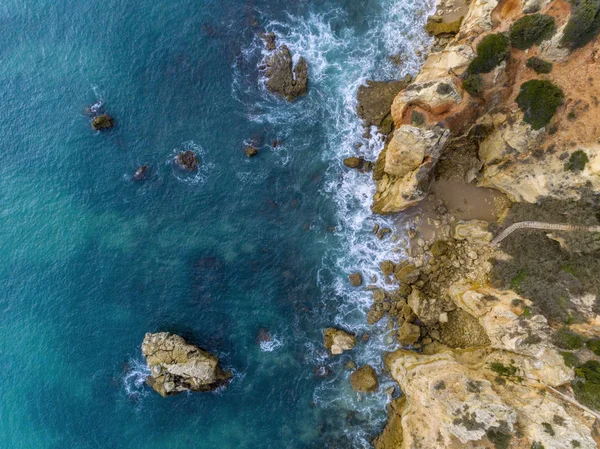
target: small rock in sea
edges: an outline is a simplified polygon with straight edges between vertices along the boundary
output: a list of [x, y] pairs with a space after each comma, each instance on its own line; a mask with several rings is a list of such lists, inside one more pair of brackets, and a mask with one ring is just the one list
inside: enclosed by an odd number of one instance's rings
[[255, 156], [259, 153], [258, 149], [250, 145], [248, 147], [247, 145], [244, 151], [246, 156], [247, 157], [249, 158]]
[[271, 144], [272, 148], [276, 148], [280, 147], [283, 143], [283, 141], [279, 139], [274, 139]]
[[199, 160], [197, 155], [191, 150], [186, 150], [188, 151], [181, 152], [176, 156], [175, 163], [183, 169], [189, 171], [196, 171], [199, 166]]
[[341, 354], [345, 351], [353, 349], [357, 342], [357, 340], [355, 336], [343, 330], [335, 328], [327, 328], [324, 332], [324, 347], [333, 355], [337, 355]]
[[146, 165], [141, 165], [143, 166], [138, 167], [133, 176], [132, 179], [136, 181], [140, 181], [145, 179], [150, 166]]
[[272, 341], [272, 336], [269, 330], [265, 328], [260, 328], [258, 334], [256, 338], [256, 341], [258, 344], [265, 343]]
[[379, 388], [379, 384], [376, 372], [372, 366], [368, 365], [364, 365], [353, 372], [350, 376], [350, 380], [352, 387], [354, 391], [368, 393], [376, 392]]
[[361, 273], [357, 272], [349, 275], [349, 279], [352, 286], [354, 287], [358, 287], [362, 285], [363, 283], [363, 278]]
[[91, 123], [93, 128], [96, 130], [103, 130], [112, 128], [114, 125], [114, 119], [107, 114], [103, 114], [97, 116], [93, 118]]
[[351, 361], [346, 362], [344, 366], [345, 369], [351, 371], [355, 370], [357, 367], [356, 363], [352, 360], [349, 360]]
[[361, 169], [364, 163], [364, 158], [360, 157], [348, 157], [343, 160], [343, 163], [346, 167], [354, 169]]
[[265, 41], [266, 49], [270, 51], [274, 51], [276, 48], [276, 37], [275, 33], [271, 32], [267, 32], [269, 33], [262, 33], [261, 38]]

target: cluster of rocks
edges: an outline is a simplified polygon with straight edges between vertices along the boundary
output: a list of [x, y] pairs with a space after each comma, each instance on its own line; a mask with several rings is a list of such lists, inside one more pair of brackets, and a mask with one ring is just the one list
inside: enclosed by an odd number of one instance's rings
[[291, 53], [289, 49], [286, 45], [277, 46], [275, 33], [265, 33], [262, 36], [269, 53], [260, 68], [263, 71], [266, 78], [266, 87], [273, 93], [281, 96], [289, 101], [293, 101], [299, 97], [307, 93], [308, 81], [308, 62], [302, 56], [294, 66]]
[[188, 343], [180, 336], [165, 332], [158, 333], [146, 333], [142, 345], [142, 353], [146, 359], [150, 374], [147, 379], [147, 383], [156, 391], [164, 397], [171, 396], [185, 391], [202, 392], [212, 391], [228, 383], [232, 376], [230, 372], [222, 371], [217, 357], [195, 346]]

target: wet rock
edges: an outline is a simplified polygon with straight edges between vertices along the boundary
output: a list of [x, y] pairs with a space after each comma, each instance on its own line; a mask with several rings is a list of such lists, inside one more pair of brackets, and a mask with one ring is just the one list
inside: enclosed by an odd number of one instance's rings
[[386, 260], [382, 262], [381, 261], [380, 268], [384, 276], [389, 276], [393, 274], [394, 273], [395, 265], [392, 261], [388, 260]]
[[244, 152], [247, 158], [249, 158], [258, 155], [259, 151], [258, 149], [253, 146], [249, 145], [245, 148]]
[[368, 365], [364, 365], [353, 372], [350, 376], [350, 380], [353, 390], [358, 392], [369, 393], [375, 392], [378, 390], [379, 386], [378, 378], [376, 372], [372, 366]]
[[175, 161], [179, 167], [185, 170], [190, 171], [196, 171], [199, 166], [199, 159], [195, 153], [190, 150], [186, 150], [188, 151], [181, 152], [177, 155]]
[[354, 169], [359, 169], [363, 167], [364, 162], [364, 158], [360, 157], [349, 157], [345, 159], [344, 158], [343, 163], [346, 167]]
[[104, 130], [112, 128], [114, 125], [114, 119], [107, 114], [102, 114], [93, 118], [91, 123], [93, 128], [96, 130]]
[[260, 328], [257, 336], [256, 339], [257, 344], [272, 342], [272, 336], [270, 332], [267, 328]]
[[358, 287], [362, 285], [363, 283], [363, 278], [361, 273], [357, 272], [349, 275], [350, 284], [354, 287]]
[[390, 228], [384, 227], [385, 228], [380, 228], [377, 234], [377, 238], [380, 240], [381, 240], [388, 234], [392, 233], [392, 231]]
[[383, 134], [387, 134], [392, 131], [393, 124], [391, 120], [391, 105], [396, 95], [410, 83], [410, 76], [403, 80], [395, 81], [374, 81], [368, 80], [366, 85], [359, 86], [357, 97], [358, 102], [357, 111], [358, 114], [363, 120], [366, 127], [377, 126]]
[[266, 64], [265, 75], [267, 79], [266, 86], [272, 93], [280, 95], [289, 101], [294, 101], [298, 96], [307, 94], [308, 74], [308, 63], [302, 56], [294, 67], [293, 65], [292, 56], [287, 46], [282, 45], [266, 58], [265, 63]]
[[352, 350], [358, 341], [355, 336], [345, 331], [335, 328], [327, 328], [324, 332], [324, 347], [333, 355], [337, 355], [341, 354], [345, 351]]
[[139, 167], [138, 167], [132, 177], [132, 179], [136, 181], [140, 181], [145, 179], [148, 173], [149, 167], [148, 165], [143, 165]]
[[398, 341], [401, 345], [406, 346], [416, 344], [420, 337], [420, 330], [419, 326], [412, 324], [408, 322], [404, 322], [398, 332], [397, 337]]
[[276, 37], [275, 33], [271, 32], [267, 32], [269, 33], [263, 33], [260, 37], [265, 41], [265, 45], [268, 51], [273, 51], [276, 49]]
[[329, 376], [330, 372], [329, 368], [325, 366], [317, 366], [319, 367], [315, 367], [313, 371], [316, 377], [325, 377]]
[[367, 323], [371, 325], [375, 324], [381, 320], [385, 315], [385, 311], [377, 306], [379, 304], [373, 304], [369, 310], [367, 314]]
[[173, 395], [186, 391], [202, 392], [211, 391], [227, 383], [232, 377], [231, 373], [222, 371], [217, 357], [193, 345], [189, 344], [180, 336], [164, 332], [158, 333], [147, 333], [142, 344], [142, 352], [146, 360], [151, 373], [147, 380], [148, 384], [156, 391], [164, 397]]
[[349, 371], [354, 371], [357, 367], [356, 363], [352, 360], [350, 360], [344, 364], [344, 368]]
[[397, 280], [405, 284], [413, 284], [419, 279], [420, 273], [419, 269], [413, 264], [409, 264], [403, 266], [397, 267], [397, 268], [394, 274]]

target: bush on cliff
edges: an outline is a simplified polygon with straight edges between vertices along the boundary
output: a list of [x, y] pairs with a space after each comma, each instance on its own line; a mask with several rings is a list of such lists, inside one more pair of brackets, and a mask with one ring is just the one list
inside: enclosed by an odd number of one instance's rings
[[527, 60], [526, 66], [534, 71], [538, 74], [547, 74], [551, 72], [553, 67], [553, 64], [540, 58], [533, 56]]
[[508, 36], [505, 33], [489, 34], [481, 41], [477, 47], [477, 56], [469, 65], [469, 72], [473, 74], [488, 73], [504, 61], [507, 60], [510, 55], [510, 41]]
[[578, 150], [571, 154], [568, 162], [565, 165], [565, 169], [569, 171], [576, 172], [580, 172], [584, 170], [585, 166], [589, 161], [587, 154], [582, 150]]
[[572, 49], [583, 46], [592, 40], [600, 30], [600, 0], [571, 0], [571, 15], [563, 33], [562, 44]]
[[526, 50], [535, 44], [539, 44], [553, 35], [556, 29], [555, 21], [553, 17], [542, 14], [531, 14], [521, 18], [511, 25], [509, 33], [512, 46], [522, 50]]
[[537, 130], [543, 128], [551, 119], [559, 106], [562, 104], [564, 97], [563, 91], [551, 82], [543, 80], [531, 80], [522, 84], [519, 95], [516, 99], [517, 104], [524, 114], [524, 121], [532, 125], [533, 129]]
[[483, 91], [483, 82], [482, 77], [478, 74], [469, 74], [465, 80], [463, 81], [462, 86], [466, 92], [468, 92], [470, 96], [476, 97], [480, 95]]
[[584, 405], [594, 409], [600, 410], [600, 362], [590, 360], [574, 370], [577, 377], [572, 384], [573, 390], [578, 401]]

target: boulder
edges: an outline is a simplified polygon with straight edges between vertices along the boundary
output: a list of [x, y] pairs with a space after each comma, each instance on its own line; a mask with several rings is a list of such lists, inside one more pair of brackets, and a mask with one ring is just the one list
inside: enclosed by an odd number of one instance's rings
[[227, 383], [231, 379], [232, 373], [223, 371], [220, 367], [218, 358], [199, 348], [186, 342], [181, 336], [165, 332], [158, 333], [146, 333], [142, 345], [142, 352], [146, 360], [151, 373], [147, 379], [148, 384], [156, 391], [164, 397], [170, 396], [186, 391], [202, 392], [211, 391]]
[[348, 157], [343, 160], [343, 163], [346, 167], [354, 169], [359, 169], [363, 167], [364, 162], [364, 158], [360, 157]]
[[402, 325], [397, 334], [398, 341], [401, 345], [406, 346], [416, 344], [420, 337], [420, 327], [405, 321]]
[[103, 130], [112, 128], [114, 125], [114, 119], [107, 114], [102, 114], [93, 118], [91, 123], [93, 128], [96, 130]]
[[374, 177], [377, 181], [377, 189], [372, 207], [373, 212], [379, 214], [388, 214], [402, 211], [416, 204], [425, 198], [430, 186], [433, 170], [444, 148], [449, 137], [450, 131], [437, 127], [430, 129], [408, 125], [403, 125], [395, 131], [391, 140], [384, 150], [385, 154], [384, 158], [380, 156], [375, 164]]
[[196, 171], [199, 166], [199, 158], [193, 151], [189, 150], [188, 151], [180, 152], [176, 157], [175, 161], [179, 167], [185, 170], [190, 171]]
[[389, 276], [393, 274], [394, 273], [395, 265], [392, 261], [388, 260], [387, 260], [380, 262], [380, 268], [384, 276]]
[[294, 101], [298, 96], [307, 94], [308, 74], [308, 63], [302, 56], [294, 67], [292, 57], [289, 49], [286, 45], [282, 45], [270, 54], [265, 60], [265, 65], [266, 86], [272, 93], [280, 95], [289, 101]]
[[408, 284], [413, 284], [419, 279], [420, 273], [419, 269], [413, 264], [407, 264], [409, 265], [400, 266], [396, 267], [396, 270], [394, 274], [397, 280], [403, 283]]
[[467, 221], [460, 221], [455, 224], [453, 235], [454, 239], [459, 240], [465, 240], [474, 245], [487, 245], [493, 238], [492, 233], [488, 231], [488, 222], [480, 220], [471, 220]]
[[424, 294], [419, 290], [414, 287], [408, 298], [408, 304], [412, 310], [426, 326], [431, 326], [439, 322], [440, 315], [444, 312], [446, 304], [445, 300], [435, 297], [430, 297]]
[[370, 393], [378, 391], [379, 385], [378, 378], [376, 372], [372, 366], [368, 365], [364, 365], [359, 368], [350, 375], [350, 382], [354, 391], [359, 392], [366, 393]]
[[390, 115], [392, 102], [398, 93], [409, 85], [412, 77], [408, 76], [402, 80], [392, 81], [377, 81], [367, 80], [366, 85], [361, 85], [358, 90], [357, 95], [357, 113], [367, 127], [374, 126], [380, 128], [380, 132], [386, 134], [391, 131], [391, 124]]
[[138, 167], [132, 177], [133, 180], [138, 181], [144, 180], [146, 177], [149, 169], [149, 165], [143, 165], [139, 167]]
[[249, 158], [255, 156], [259, 153], [258, 149], [253, 146], [249, 145], [247, 145], [244, 151], [246, 156], [247, 157]]
[[361, 273], [357, 272], [356, 272], [349, 275], [349, 279], [350, 283], [353, 287], [358, 287], [362, 285], [363, 283], [363, 278]]
[[335, 328], [327, 328], [324, 332], [324, 347], [333, 355], [338, 355], [355, 347], [357, 340], [355, 336], [345, 331]]

